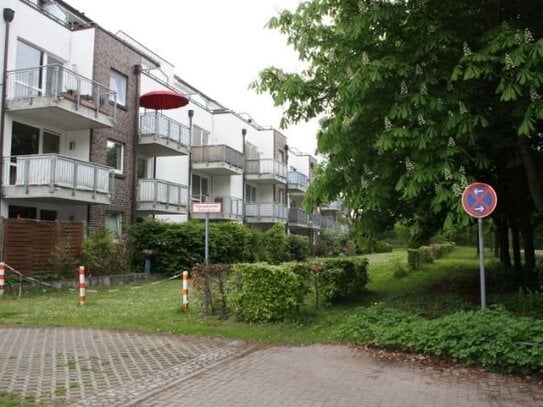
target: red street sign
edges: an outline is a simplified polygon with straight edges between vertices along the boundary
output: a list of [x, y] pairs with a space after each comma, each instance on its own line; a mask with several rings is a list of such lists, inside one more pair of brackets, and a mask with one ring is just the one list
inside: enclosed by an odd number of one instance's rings
[[488, 216], [495, 210], [497, 203], [497, 195], [493, 188], [489, 185], [484, 183], [473, 183], [464, 190], [462, 197], [462, 204], [465, 211], [471, 216], [477, 218], [483, 218]]

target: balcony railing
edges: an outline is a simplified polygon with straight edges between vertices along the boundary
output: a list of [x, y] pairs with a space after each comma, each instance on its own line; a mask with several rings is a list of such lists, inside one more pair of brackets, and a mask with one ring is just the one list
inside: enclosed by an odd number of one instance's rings
[[[42, 155], [31, 155], [7, 157], [3, 159], [3, 182], [6, 187], [6, 198], [43, 197], [43, 191], [47, 192], [46, 197], [55, 197], [92, 202], [100, 197], [110, 199], [113, 191], [114, 169], [112, 168], [56, 154], [46, 154]], [[64, 190], [64, 194], [59, 192]]]
[[215, 164], [221, 166], [227, 165], [229, 167], [233, 167], [240, 171], [244, 168], [244, 154], [226, 145], [207, 145], [205, 146], [192, 146], [191, 153], [191, 160], [192, 164], [205, 164], [208, 166]]
[[256, 176], [256, 178], [270, 178], [275, 179], [286, 180], [287, 176], [287, 165], [284, 163], [274, 159], [250, 159], [245, 162], [246, 175], [251, 179], [256, 179], [251, 176]]
[[188, 204], [188, 186], [159, 179], [138, 179], [138, 208], [142, 211], [176, 213], [174, 212], [186, 211]]
[[274, 203], [245, 203], [245, 216], [250, 221], [252, 217], [257, 220], [266, 221], [273, 221], [277, 220], [281, 221], [285, 221], [288, 219], [288, 215], [289, 211], [288, 207], [282, 204]]
[[302, 191], [306, 191], [309, 185], [309, 177], [297, 171], [289, 171], [288, 174], [288, 185], [289, 189], [294, 189]]
[[309, 225], [309, 215], [299, 208], [290, 208], [289, 211], [289, 223], [298, 225], [307, 226]]
[[[7, 72], [6, 98], [8, 102], [8, 107], [15, 109], [34, 109], [50, 107], [54, 103], [56, 107], [60, 101], [66, 101], [70, 108], [76, 111], [86, 109], [90, 112], [94, 112], [94, 117], [105, 116], [114, 121], [116, 117], [116, 93], [99, 83], [78, 74], [60, 65], [48, 65], [12, 71]], [[49, 105], [39, 100], [51, 100]], [[15, 102], [23, 102], [15, 106]]]
[[[215, 219], [222, 219], [241, 220], [243, 216], [243, 199], [234, 197], [222, 195], [220, 196], [198, 195], [193, 195], [192, 200], [196, 202], [218, 202], [222, 203], [222, 212], [219, 214], [210, 214], [210, 218]], [[192, 217], [196, 219], [201, 219], [206, 216], [203, 214], [199, 214], [193, 213]]]
[[146, 112], [140, 115], [139, 142], [147, 144], [152, 143], [158, 143], [170, 149], [181, 150], [179, 149], [187, 150], [190, 143], [190, 131], [189, 127], [170, 118], [162, 114]]
[[334, 211], [339, 211], [342, 209], [342, 205], [340, 201], [335, 201], [327, 204], [325, 204], [321, 206], [321, 210]]

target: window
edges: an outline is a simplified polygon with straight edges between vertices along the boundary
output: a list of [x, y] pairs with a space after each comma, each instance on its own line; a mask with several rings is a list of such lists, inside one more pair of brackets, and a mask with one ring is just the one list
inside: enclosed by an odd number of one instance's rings
[[280, 204], [285, 204], [285, 191], [283, 189], [279, 189], [278, 192], [278, 201], [276, 201]]
[[20, 218], [29, 219], [37, 219], [37, 209], [33, 207], [29, 207], [21, 206], [10, 205], [8, 211], [8, 217], [11, 218], [22, 219]]
[[136, 162], [137, 168], [136, 167], [137, 174], [137, 178], [139, 179], [148, 177], [147, 176], [147, 160], [143, 158], [137, 158], [137, 164]]
[[278, 160], [283, 163], [285, 162], [285, 155], [283, 150], [278, 150]]
[[114, 70], [110, 70], [110, 89], [116, 93], [116, 100], [114, 95], [110, 96], [110, 100], [113, 101], [122, 106], [126, 106], [127, 84], [127, 77], [124, 75]]
[[57, 212], [53, 210], [42, 210], [44, 209], [40, 210], [40, 220], [51, 221], [56, 221], [58, 217], [57, 214]]
[[245, 197], [246, 202], [256, 202], [256, 187], [251, 186], [246, 184], [245, 189], [246, 194]]
[[116, 240], [120, 238], [122, 231], [122, 214], [118, 213], [105, 213], [105, 227], [111, 232], [114, 239]]
[[106, 161], [107, 165], [114, 168], [116, 173], [122, 174], [123, 170], [123, 153], [124, 147], [122, 143], [116, 142], [111, 140], [107, 140], [107, 157]]
[[192, 174], [192, 199], [204, 202], [209, 196], [209, 182], [207, 178], [202, 177], [198, 175]]
[[50, 131], [44, 130], [18, 122], [13, 122], [12, 133], [12, 141], [11, 156], [36, 154], [59, 153], [60, 141], [60, 135], [54, 133]]
[[195, 146], [199, 146], [208, 145], [209, 143], [209, 137], [210, 133], [207, 131], [199, 127], [195, 126], [193, 126], [192, 137], [192, 145]]

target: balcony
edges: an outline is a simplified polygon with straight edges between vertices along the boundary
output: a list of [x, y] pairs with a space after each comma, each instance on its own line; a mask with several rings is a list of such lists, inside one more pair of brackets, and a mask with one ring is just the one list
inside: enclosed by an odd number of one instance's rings
[[308, 214], [300, 208], [289, 208], [289, 227], [292, 230], [299, 230], [320, 229], [320, 216], [317, 214]]
[[303, 194], [306, 192], [309, 185], [309, 178], [305, 175], [297, 171], [288, 171], [288, 192], [296, 194]]
[[[209, 219], [214, 219], [238, 221], [243, 221], [243, 201], [242, 199], [229, 196], [216, 196], [214, 197], [206, 196], [193, 197], [193, 202], [222, 202], [222, 213], [209, 213]], [[191, 213], [191, 219], [205, 219], [206, 214], [200, 213]]]
[[322, 205], [320, 209], [322, 211], [328, 211], [337, 212], [341, 211], [342, 207], [342, 205], [340, 201], [335, 201], [330, 203]]
[[3, 191], [6, 199], [31, 199], [57, 203], [64, 201], [80, 204], [110, 204], [113, 190], [114, 172], [112, 168], [55, 154], [45, 154], [7, 157], [3, 161]]
[[189, 154], [190, 134], [190, 128], [159, 113], [144, 113], [140, 115], [139, 141], [138, 152], [149, 157], [155, 157], [185, 155]]
[[158, 179], [138, 179], [137, 212], [144, 214], [187, 214], [188, 200], [188, 186]]
[[257, 159], [255, 160], [246, 160], [245, 164], [246, 178], [249, 181], [264, 183], [286, 183], [287, 179], [287, 165], [284, 163], [274, 159]]
[[193, 146], [191, 150], [191, 162], [193, 171], [195, 171], [212, 175], [240, 175], [243, 173], [244, 163], [244, 155], [240, 152], [226, 145], [207, 145], [205, 146]]
[[347, 232], [348, 230], [348, 225], [343, 223], [338, 222], [332, 218], [326, 217], [322, 217], [321, 220], [321, 229], [326, 230], [331, 230], [336, 231]]
[[43, 125], [47, 127], [69, 130], [78, 130], [113, 127], [116, 117], [116, 104], [111, 101], [115, 99], [116, 93], [108, 88], [65, 68], [60, 65], [50, 65], [7, 72], [6, 104], [8, 112], [14, 115]]
[[248, 223], [270, 223], [287, 222], [289, 210], [286, 205], [275, 203], [245, 203], [245, 221]]

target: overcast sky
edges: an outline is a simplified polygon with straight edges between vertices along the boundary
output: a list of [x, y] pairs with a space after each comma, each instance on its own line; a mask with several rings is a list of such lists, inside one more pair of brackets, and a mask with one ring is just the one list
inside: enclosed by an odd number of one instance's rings
[[[247, 87], [263, 68], [272, 65], [291, 71], [302, 69], [296, 53], [286, 45], [286, 38], [277, 31], [265, 28], [265, 24], [282, 9], [295, 9], [301, 0], [155, 0], [148, 2], [138, 2], [131, 0], [65, 0], [107, 30], [114, 32], [122, 30], [176, 66], [176, 73], [183, 79], [228, 108], [240, 113], [247, 112], [261, 125], [278, 128], [282, 109], [274, 107], [269, 94], [258, 95]], [[316, 145], [317, 122], [313, 122], [291, 127], [282, 131], [288, 138], [289, 144], [313, 155]]]

